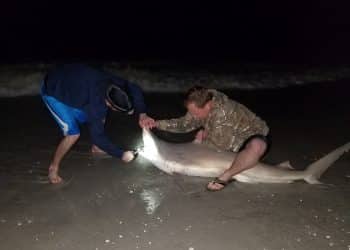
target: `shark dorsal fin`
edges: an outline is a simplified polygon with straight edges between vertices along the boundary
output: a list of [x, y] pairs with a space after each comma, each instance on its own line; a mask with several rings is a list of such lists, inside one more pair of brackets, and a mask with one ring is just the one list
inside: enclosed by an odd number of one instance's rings
[[284, 169], [288, 169], [293, 170], [294, 168], [290, 163], [289, 159], [288, 161], [281, 162], [281, 163], [277, 165], [279, 167]]

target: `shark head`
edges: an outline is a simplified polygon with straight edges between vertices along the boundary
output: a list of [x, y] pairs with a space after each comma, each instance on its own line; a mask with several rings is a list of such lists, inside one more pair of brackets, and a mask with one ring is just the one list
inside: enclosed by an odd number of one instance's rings
[[143, 142], [143, 146], [142, 150], [140, 150], [139, 154], [143, 157], [151, 161], [153, 161], [159, 158], [159, 153], [158, 146], [156, 140], [152, 134], [149, 130], [144, 128], [143, 131], [142, 136]]

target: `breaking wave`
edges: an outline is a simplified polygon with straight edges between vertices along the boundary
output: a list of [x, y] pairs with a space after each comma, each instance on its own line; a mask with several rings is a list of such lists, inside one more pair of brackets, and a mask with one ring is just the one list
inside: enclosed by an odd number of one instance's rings
[[[311, 83], [337, 80], [350, 77], [350, 67], [345, 66], [333, 68], [311, 68], [300, 70], [275, 70], [273, 66], [267, 67], [256, 67], [248, 71], [238, 69], [233, 65], [231, 71], [228, 67], [223, 71], [218, 72], [207, 69], [194, 69], [188, 68], [185, 70], [178, 67], [169, 67], [164, 68], [145, 63], [139, 64], [104, 63], [98, 65], [106, 70], [119, 75], [131, 81], [136, 82], [143, 88], [145, 92], [183, 92], [195, 84], [200, 84], [208, 87], [222, 89], [243, 89], [247, 90], [283, 88], [293, 85], [299, 85]], [[40, 82], [44, 75], [54, 64], [35, 63], [33, 64], [0, 65], [0, 97], [13, 97], [39, 94]]]

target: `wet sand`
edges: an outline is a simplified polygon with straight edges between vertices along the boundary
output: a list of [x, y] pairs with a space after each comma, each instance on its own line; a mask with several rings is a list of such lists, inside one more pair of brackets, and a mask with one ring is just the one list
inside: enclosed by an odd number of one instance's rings
[[[0, 99], [2, 110], [0, 156], [0, 233], [1, 249], [11, 250], [18, 249], [34, 250], [49, 249], [100, 249], [192, 249], [196, 250], [229, 249], [273, 250], [278, 249], [350, 249], [350, 153], [346, 154], [327, 171], [321, 180], [329, 185], [311, 185], [301, 182], [290, 184], [252, 184], [234, 183], [220, 192], [213, 193], [205, 191], [205, 186], [209, 179], [176, 175], [168, 176], [140, 158], [130, 164], [124, 164], [116, 158], [94, 159], [89, 154], [89, 137], [85, 127], [78, 143], [63, 162], [61, 173], [67, 182], [57, 186], [47, 184], [46, 171], [54, 149], [60, 138], [60, 132], [38, 97]], [[267, 121], [271, 128], [272, 146], [265, 162], [278, 163], [289, 159], [294, 166], [301, 169], [328, 152], [350, 140], [349, 91], [349, 80], [300, 86], [280, 90], [232, 91], [227, 93], [253, 110]], [[135, 118], [113, 114], [106, 128], [113, 140], [126, 147], [137, 147], [142, 132], [137, 126]], [[151, 115], [157, 118], [166, 118], [183, 114], [181, 94], [147, 94], [146, 98]]]

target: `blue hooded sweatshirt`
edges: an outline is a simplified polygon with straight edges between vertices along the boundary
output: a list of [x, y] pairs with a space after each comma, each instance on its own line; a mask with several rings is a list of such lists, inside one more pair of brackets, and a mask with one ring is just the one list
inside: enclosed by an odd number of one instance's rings
[[146, 112], [146, 106], [141, 88], [137, 85], [107, 72], [97, 70], [82, 64], [66, 64], [52, 70], [46, 75], [42, 90], [42, 94], [54, 97], [61, 102], [71, 107], [82, 110], [87, 116], [87, 123], [89, 127], [90, 135], [94, 144], [109, 154], [116, 157], [121, 158], [124, 151], [112, 143], [106, 135], [103, 121], [106, 117], [108, 108], [105, 102], [107, 88], [111, 83], [127, 91], [132, 102], [136, 113], [138, 114]]

